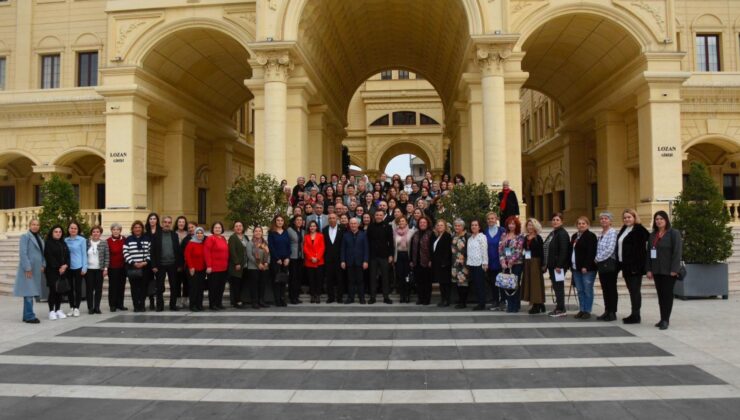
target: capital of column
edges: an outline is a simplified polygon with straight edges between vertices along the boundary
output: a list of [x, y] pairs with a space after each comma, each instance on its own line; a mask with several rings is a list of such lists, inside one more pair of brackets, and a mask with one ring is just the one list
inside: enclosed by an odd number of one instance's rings
[[290, 74], [294, 67], [294, 63], [288, 51], [268, 51], [264, 52], [258, 52], [256, 55], [256, 62], [264, 68], [264, 79], [268, 82], [286, 82]]
[[511, 55], [511, 49], [504, 46], [479, 46], [476, 50], [476, 54], [475, 61], [481, 70], [484, 77], [491, 76], [502, 76], [504, 72], [504, 63]]

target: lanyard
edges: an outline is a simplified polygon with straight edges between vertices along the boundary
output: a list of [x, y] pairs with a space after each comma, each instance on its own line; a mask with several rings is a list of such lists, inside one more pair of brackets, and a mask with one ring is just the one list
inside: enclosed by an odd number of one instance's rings
[[667, 231], [663, 231], [657, 234], [656, 233], [656, 238], [653, 242], [653, 249], [656, 249], [658, 245]]

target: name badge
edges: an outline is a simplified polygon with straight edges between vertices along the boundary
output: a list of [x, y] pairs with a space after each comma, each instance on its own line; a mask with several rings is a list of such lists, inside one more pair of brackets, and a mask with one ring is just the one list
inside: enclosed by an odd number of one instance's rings
[[527, 260], [531, 259], [531, 251], [529, 250], [525, 250], [524, 252], [524, 256]]
[[651, 259], [657, 259], [657, 249], [653, 248], [650, 253]]
[[513, 254], [512, 249], [507, 247], [506, 249], [505, 247], [505, 256], [507, 256], [507, 257], [512, 255]]

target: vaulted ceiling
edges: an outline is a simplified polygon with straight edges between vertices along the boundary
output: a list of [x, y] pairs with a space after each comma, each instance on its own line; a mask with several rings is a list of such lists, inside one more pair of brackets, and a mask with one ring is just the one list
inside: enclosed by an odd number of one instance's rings
[[453, 101], [465, 56], [469, 36], [465, 10], [459, 0], [316, 0], [308, 3], [303, 11], [299, 32], [298, 41], [330, 94], [335, 98], [342, 114], [346, 113], [347, 107], [357, 87], [373, 74], [385, 69], [404, 68], [421, 74], [435, 86], [443, 100], [448, 104]]

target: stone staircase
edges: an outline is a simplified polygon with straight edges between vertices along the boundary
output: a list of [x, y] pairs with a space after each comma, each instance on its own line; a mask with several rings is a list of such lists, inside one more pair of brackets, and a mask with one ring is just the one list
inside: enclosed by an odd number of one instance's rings
[[[9, 236], [4, 239], [0, 239], [0, 295], [12, 295], [13, 286], [15, 281], [16, 272], [19, 262], [19, 257], [18, 253], [19, 245], [19, 236]], [[734, 242], [733, 243], [733, 255], [728, 259], [730, 278], [729, 287], [730, 293], [740, 292], [740, 227], [735, 227], [733, 231]], [[654, 290], [645, 278], [644, 281], [643, 294], [647, 296], [654, 295]], [[629, 295], [624, 282], [620, 279], [618, 282], [618, 291], [620, 295]], [[551, 293], [548, 279], [546, 279], [546, 291], [548, 295], [548, 300]], [[595, 286], [596, 290], [595, 293], [599, 295], [601, 294], [599, 282], [596, 281]], [[104, 284], [104, 295], [107, 295], [107, 280]], [[544, 238], [549, 232], [549, 228], [542, 233]], [[130, 291], [127, 286], [126, 292], [128, 296]], [[574, 229], [569, 228], [568, 231], [573, 233]], [[569, 288], [570, 280], [567, 285]]]

